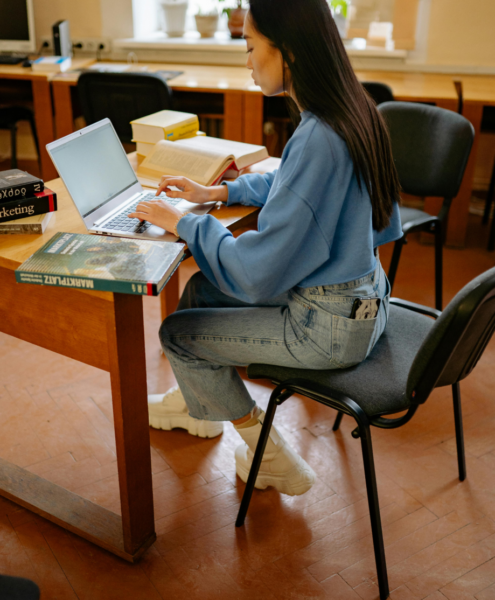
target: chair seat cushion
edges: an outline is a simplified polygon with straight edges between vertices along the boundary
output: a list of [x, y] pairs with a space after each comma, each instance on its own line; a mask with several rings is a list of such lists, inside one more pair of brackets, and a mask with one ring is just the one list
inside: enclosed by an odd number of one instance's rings
[[418, 350], [434, 323], [433, 319], [391, 304], [388, 322], [384, 332], [367, 359], [358, 365], [347, 369], [325, 370], [295, 369], [277, 366], [253, 364], [248, 367], [248, 376], [253, 379], [268, 379], [278, 383], [292, 379], [305, 380], [305, 387], [311, 390], [311, 383], [323, 386], [331, 399], [332, 391], [341, 393], [355, 401], [369, 417], [395, 413], [409, 408], [409, 399], [405, 396], [409, 371]]
[[437, 217], [431, 215], [421, 210], [413, 208], [405, 207], [401, 206], [399, 209], [402, 227], [410, 230], [416, 227], [422, 227], [437, 220]]

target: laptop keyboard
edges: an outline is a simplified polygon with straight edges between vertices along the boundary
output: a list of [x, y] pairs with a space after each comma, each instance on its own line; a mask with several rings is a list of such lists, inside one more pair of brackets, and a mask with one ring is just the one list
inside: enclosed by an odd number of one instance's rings
[[169, 198], [163, 194], [157, 197], [154, 192], [143, 195], [135, 202], [128, 206], [124, 210], [113, 217], [110, 221], [103, 225], [103, 229], [109, 229], [117, 231], [123, 231], [131, 233], [144, 233], [152, 224], [146, 221], [141, 221], [135, 218], [131, 219], [126, 215], [133, 213], [138, 205], [144, 201], [149, 201], [158, 198], [164, 200], [169, 204], [173, 206], [177, 205], [182, 199], [180, 198]]

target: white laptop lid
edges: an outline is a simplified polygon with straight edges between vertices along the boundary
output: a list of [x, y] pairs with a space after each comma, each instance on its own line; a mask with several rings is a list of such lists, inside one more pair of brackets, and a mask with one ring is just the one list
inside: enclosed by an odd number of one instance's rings
[[143, 190], [130, 164], [123, 147], [109, 119], [105, 119], [47, 145], [47, 150], [75, 205], [88, 229], [97, 221], [113, 210], [123, 202]]

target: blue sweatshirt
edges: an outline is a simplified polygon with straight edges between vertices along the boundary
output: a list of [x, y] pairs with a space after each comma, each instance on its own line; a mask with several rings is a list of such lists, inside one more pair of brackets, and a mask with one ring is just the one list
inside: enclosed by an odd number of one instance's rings
[[187, 215], [180, 220], [177, 229], [181, 238], [186, 241], [200, 269], [213, 284], [228, 295], [253, 304], [272, 298], [296, 286], [307, 287], [344, 283], [367, 275], [375, 269], [376, 261], [373, 250], [377, 246], [399, 239], [402, 233], [398, 207], [396, 203], [389, 227], [379, 232], [373, 229], [371, 200], [364, 184], [360, 191], [346, 143], [331, 127], [309, 112], [302, 112], [302, 121], [284, 149], [279, 170], [265, 175], [255, 174], [244, 175], [228, 184], [228, 204], [241, 204], [261, 207], [257, 231], [248, 231], [236, 238], [212, 215]]

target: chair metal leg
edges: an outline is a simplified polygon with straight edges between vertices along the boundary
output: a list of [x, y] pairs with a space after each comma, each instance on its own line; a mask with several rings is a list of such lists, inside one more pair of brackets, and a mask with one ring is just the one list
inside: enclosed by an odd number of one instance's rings
[[361, 442], [365, 475], [372, 533], [378, 582], [381, 600], [386, 600], [389, 595], [389, 587], [382, 528], [377, 489], [376, 478], [370, 429], [368, 425], [358, 421]]
[[441, 221], [437, 221], [435, 225], [435, 302], [435, 308], [440, 311], [442, 311], [443, 305], [442, 289], [443, 285], [443, 229]]
[[16, 125], [14, 125], [10, 128], [11, 132], [11, 168], [16, 170], [17, 166], [17, 129]]
[[495, 194], [495, 165], [494, 165], [491, 179], [486, 201], [485, 206], [484, 213], [482, 221], [483, 224], [487, 224], [489, 220], [491, 209]]
[[388, 278], [390, 285], [390, 291], [392, 292], [393, 287], [396, 275], [401, 254], [402, 248], [405, 242], [405, 236], [395, 242], [393, 253], [388, 273]]
[[460, 389], [459, 383], [457, 383], [452, 385], [455, 426], [459, 476], [459, 480], [464, 481], [466, 477], [466, 471], [465, 454], [464, 441], [462, 417], [462, 411]]
[[239, 527], [243, 525], [247, 513], [257, 477], [269, 435], [275, 413], [280, 392], [279, 388], [276, 388], [272, 394], [268, 405], [263, 424], [251, 467], [235, 525]]
[[334, 424], [332, 428], [333, 431], [337, 431], [339, 428], [344, 415], [344, 413], [340, 411], [339, 410], [335, 419]]

